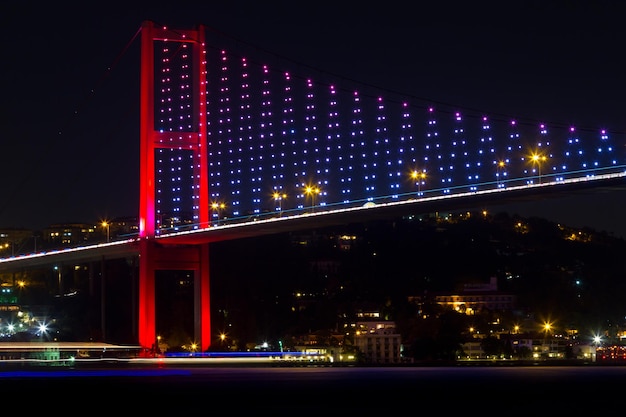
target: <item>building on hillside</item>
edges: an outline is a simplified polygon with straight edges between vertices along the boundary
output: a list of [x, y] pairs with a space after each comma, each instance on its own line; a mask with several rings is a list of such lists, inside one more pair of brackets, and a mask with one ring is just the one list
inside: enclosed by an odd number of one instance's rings
[[516, 295], [499, 291], [498, 290], [496, 277], [492, 277], [489, 283], [481, 283], [465, 284], [461, 292], [457, 293], [434, 294], [434, 301], [439, 305], [452, 308], [454, 310], [469, 315], [480, 313], [482, 311], [510, 311], [515, 309], [516, 305]]
[[36, 252], [37, 241], [35, 235], [32, 230], [17, 228], [4, 228], [0, 230], [0, 258], [4, 258], [23, 254]]
[[45, 244], [55, 247], [60, 246], [75, 245], [84, 244], [98, 240], [104, 241], [106, 238], [106, 234], [103, 238], [99, 229], [99, 225], [80, 223], [68, 223], [66, 224], [54, 224], [44, 229], [42, 237]]
[[360, 321], [356, 323], [356, 329], [354, 341], [355, 345], [359, 350], [362, 356], [363, 361], [370, 364], [398, 364], [402, 362], [402, 350], [401, 335], [397, 333], [395, 322], [389, 321]]
[[123, 239], [128, 237], [137, 236], [139, 233], [139, 225], [137, 217], [118, 217], [108, 222], [110, 225], [110, 236], [111, 240]]

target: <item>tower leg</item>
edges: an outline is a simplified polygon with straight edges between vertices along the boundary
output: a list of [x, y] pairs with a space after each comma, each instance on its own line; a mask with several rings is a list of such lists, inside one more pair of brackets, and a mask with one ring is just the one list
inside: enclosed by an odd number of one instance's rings
[[204, 244], [199, 246], [199, 257], [198, 268], [195, 277], [194, 300], [194, 328], [196, 340], [200, 342], [202, 351], [208, 350], [211, 344], [210, 302], [210, 284], [209, 261], [209, 244]]
[[138, 344], [144, 348], [151, 348], [154, 344], [156, 340], [156, 327], [155, 320], [156, 316], [155, 301], [155, 270], [153, 248], [151, 242], [143, 238], [140, 242], [139, 271], [138, 294], [138, 306]]

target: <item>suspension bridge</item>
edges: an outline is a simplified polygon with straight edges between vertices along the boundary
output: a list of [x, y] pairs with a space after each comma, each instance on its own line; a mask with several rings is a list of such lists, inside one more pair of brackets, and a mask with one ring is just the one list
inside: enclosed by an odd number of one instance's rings
[[170, 29], [146, 20], [141, 29], [139, 235], [102, 244], [0, 260], [0, 271], [40, 266], [55, 262], [90, 262], [117, 257], [136, 257], [138, 272], [137, 337], [139, 345], [149, 347], [156, 341], [155, 272], [161, 270], [191, 270], [194, 275], [194, 333], [203, 351], [211, 345], [209, 270], [209, 246], [211, 242], [345, 223], [353, 220], [397, 215], [411, 211], [429, 212], [474, 206], [488, 202], [506, 202], [623, 187], [626, 163], [624, 138], [603, 128], [599, 130], [495, 116], [390, 94], [367, 87], [361, 89], [344, 80], [306, 74], [306, 70], [279, 68], [214, 44], [203, 25], [193, 29]]

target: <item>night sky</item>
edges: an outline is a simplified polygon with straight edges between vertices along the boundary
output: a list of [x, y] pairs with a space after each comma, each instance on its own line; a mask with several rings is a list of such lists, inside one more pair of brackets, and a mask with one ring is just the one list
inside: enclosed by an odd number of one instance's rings
[[[489, 113], [598, 130], [602, 128], [623, 134], [626, 130], [623, 101], [626, 96], [625, 8], [621, 2], [538, 1], [409, 3], [397, 1], [369, 2], [173, 2], [170, 8], [107, 2], [78, 6], [58, 1], [40, 7], [28, 2], [4, 2], [0, 5], [1, 79], [0, 146], [0, 227], [41, 228], [61, 222], [90, 222], [138, 214], [139, 134], [139, 81], [140, 25], [146, 20], [176, 28], [194, 28], [200, 24], [247, 45], [256, 46], [291, 62], [388, 91]], [[527, 216], [540, 216], [572, 226], [588, 226], [626, 238], [626, 220], [623, 215], [626, 191], [598, 196], [569, 198], [493, 208]]]

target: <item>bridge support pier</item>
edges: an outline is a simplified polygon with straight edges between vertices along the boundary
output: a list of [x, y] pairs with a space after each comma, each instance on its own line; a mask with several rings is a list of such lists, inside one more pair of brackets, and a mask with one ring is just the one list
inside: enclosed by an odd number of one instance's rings
[[140, 243], [139, 268], [139, 299], [138, 332], [139, 344], [143, 347], [149, 349], [155, 344], [157, 339], [156, 322], [156, 291], [155, 278], [157, 270], [191, 270], [194, 274], [194, 337], [200, 351], [205, 351], [211, 346], [209, 253], [209, 244], [186, 246], [165, 247], [159, 244], [153, 239], [142, 239]]

